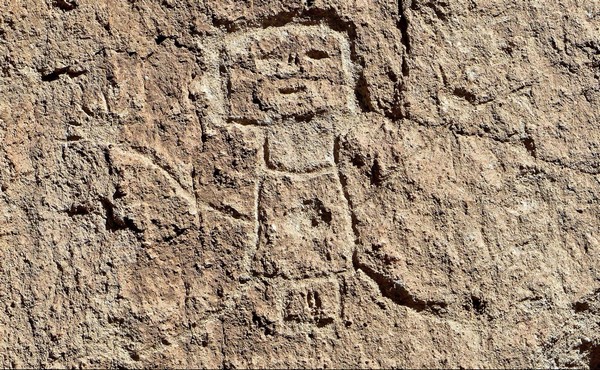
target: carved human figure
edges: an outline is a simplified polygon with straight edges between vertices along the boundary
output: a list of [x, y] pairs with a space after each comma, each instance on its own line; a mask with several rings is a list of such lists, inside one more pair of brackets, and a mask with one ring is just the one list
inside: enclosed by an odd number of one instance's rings
[[294, 280], [330, 276], [350, 269], [354, 244], [350, 214], [336, 167], [334, 141], [337, 134], [350, 123], [356, 106], [354, 100], [349, 45], [344, 35], [325, 26], [290, 25], [247, 33], [230, 35], [226, 43], [226, 60], [221, 72], [226, 73], [229, 121], [233, 124], [249, 125], [262, 127], [264, 135], [262, 179], [257, 190], [257, 249], [252, 263], [255, 274]]

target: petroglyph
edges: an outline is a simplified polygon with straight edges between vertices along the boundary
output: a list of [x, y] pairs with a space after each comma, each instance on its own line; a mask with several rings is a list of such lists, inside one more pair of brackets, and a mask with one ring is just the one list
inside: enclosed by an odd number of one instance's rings
[[589, 1], [528, 2], [383, 0], [146, 0], [142, 1], [0, 0], [0, 355], [0, 368], [510, 368], [597, 367], [600, 361], [598, 261], [600, 250], [599, 170], [598, 6]]
[[[353, 95], [354, 83], [353, 68], [350, 62], [350, 46], [343, 34], [322, 26], [286, 25], [286, 26], [227, 35], [225, 39], [225, 54], [220, 68], [225, 87], [227, 121], [231, 124], [250, 125], [261, 131], [264, 141], [261, 150], [260, 190], [256, 195], [256, 248], [253, 252], [251, 269], [255, 275], [269, 278], [300, 279], [331, 276], [351, 269], [354, 240], [348, 214], [348, 205], [342, 191], [334, 158], [334, 138], [345, 130], [349, 119], [357, 111]], [[318, 322], [329, 323], [329, 319]]]
[[[353, 76], [349, 61], [349, 43], [343, 35], [324, 26], [287, 25], [283, 27], [229, 34], [225, 39], [225, 53], [221, 67], [221, 77], [225, 79], [228, 122], [261, 127], [264, 140], [262, 151], [261, 191], [257, 196], [257, 229], [259, 231], [253, 271], [269, 276], [283, 275], [289, 278], [309, 277], [333, 271], [342, 271], [350, 266], [352, 244], [347, 223], [347, 206], [338, 186], [330, 186], [339, 182], [333, 156], [333, 139], [346, 125], [347, 115], [355, 111], [356, 104], [353, 100]], [[309, 240], [310, 230], [318, 225], [310, 205], [316, 202], [322, 206], [327, 202], [329, 217], [320, 236]], [[301, 267], [295, 260], [296, 256], [309, 250], [315, 251], [315, 267]], [[273, 197], [282, 190], [287, 196]], [[304, 190], [313, 188], [310, 195]], [[346, 263], [335, 262], [342, 258]], [[323, 170], [323, 174], [313, 172]]]

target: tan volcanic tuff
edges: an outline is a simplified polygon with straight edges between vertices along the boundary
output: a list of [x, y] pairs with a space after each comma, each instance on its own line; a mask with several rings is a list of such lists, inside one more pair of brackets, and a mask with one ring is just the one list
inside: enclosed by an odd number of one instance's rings
[[600, 129], [600, 2], [573, 0], [397, 0], [128, 0], [0, 0], [0, 366], [7, 368], [147, 368], [600, 368]]

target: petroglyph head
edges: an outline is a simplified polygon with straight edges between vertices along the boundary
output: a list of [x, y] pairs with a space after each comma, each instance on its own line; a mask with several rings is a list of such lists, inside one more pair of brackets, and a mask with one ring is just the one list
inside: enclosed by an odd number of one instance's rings
[[227, 41], [225, 68], [227, 83], [229, 111], [231, 119], [248, 123], [266, 124], [283, 119], [307, 120], [314, 116], [334, 111], [343, 112], [350, 109], [352, 101], [352, 79], [348, 42], [344, 35], [322, 25], [316, 26], [288, 25], [287, 26], [231, 35]]

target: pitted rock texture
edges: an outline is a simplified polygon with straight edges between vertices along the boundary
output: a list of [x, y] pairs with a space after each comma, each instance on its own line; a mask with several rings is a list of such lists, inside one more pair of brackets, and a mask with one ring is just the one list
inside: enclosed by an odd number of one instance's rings
[[314, 368], [480, 368], [600, 368], [600, 1], [446, 0], [127, 0], [0, 0], [0, 366], [7, 368], [41, 367]]

